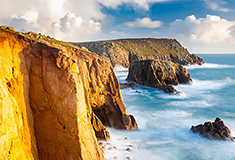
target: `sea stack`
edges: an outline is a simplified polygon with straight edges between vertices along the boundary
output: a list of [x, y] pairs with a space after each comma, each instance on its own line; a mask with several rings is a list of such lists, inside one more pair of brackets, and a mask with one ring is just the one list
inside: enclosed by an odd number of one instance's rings
[[139, 60], [141, 61], [136, 61], [130, 65], [129, 71], [127, 79], [128, 81], [132, 81], [138, 83], [138, 84], [160, 89], [167, 93], [173, 93], [177, 92], [172, 85], [177, 85], [180, 83], [188, 83], [192, 81], [191, 78], [190, 74], [188, 72], [182, 65], [174, 63], [169, 61], [157, 60]]

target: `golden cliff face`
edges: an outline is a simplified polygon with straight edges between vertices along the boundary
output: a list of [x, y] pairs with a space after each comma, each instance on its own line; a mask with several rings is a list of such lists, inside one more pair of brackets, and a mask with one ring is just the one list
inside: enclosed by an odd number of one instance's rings
[[97, 138], [105, 139], [109, 137], [109, 133], [102, 124], [109, 126], [122, 129], [136, 129], [137, 125], [133, 117], [127, 113], [121, 95], [117, 79], [110, 64], [103, 59], [89, 52], [69, 47], [62, 46], [58, 47], [52, 47], [21, 35], [17, 33], [11, 33], [0, 29], [0, 74], [1, 72], [0, 90], [0, 159], [90, 159], [104, 159], [103, 153], [98, 143]]
[[0, 159], [37, 159], [38, 155], [37, 150], [36, 141], [33, 128], [34, 122], [33, 114], [30, 106], [29, 95], [29, 79], [26, 61], [24, 60], [24, 56], [22, 52], [23, 48], [29, 44], [27, 42], [19, 41], [15, 40], [14, 36], [10, 35], [7, 36], [6, 33], [1, 32], [0, 39], [0, 146]]

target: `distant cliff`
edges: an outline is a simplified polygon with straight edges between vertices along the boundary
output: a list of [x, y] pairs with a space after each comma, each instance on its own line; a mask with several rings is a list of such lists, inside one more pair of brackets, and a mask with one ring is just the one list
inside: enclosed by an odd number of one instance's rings
[[82, 159], [86, 160], [95, 159], [104, 159], [103, 152], [98, 143], [97, 138], [105, 139], [110, 136], [104, 125], [121, 129], [136, 129], [137, 125], [133, 116], [128, 114], [124, 105], [120, 91], [119, 84], [112, 67], [110, 63], [95, 54], [63, 42], [54, 39], [47, 36], [40, 35], [30, 32], [26, 34], [15, 32], [13, 28], [7, 27], [1, 27], [0, 32], [0, 127], [0, 159]]
[[144, 38], [138, 39], [124, 39], [104, 41], [89, 42], [79, 43], [71, 43], [77, 46], [86, 48], [91, 51], [111, 61], [113, 66], [118, 65], [125, 67], [129, 67], [132, 62], [140, 60], [153, 59], [158, 59], [167, 61], [171, 61], [182, 65], [193, 64], [202, 64], [205, 62], [201, 58], [194, 54], [190, 54], [177, 40], [173, 39], [164, 39]]

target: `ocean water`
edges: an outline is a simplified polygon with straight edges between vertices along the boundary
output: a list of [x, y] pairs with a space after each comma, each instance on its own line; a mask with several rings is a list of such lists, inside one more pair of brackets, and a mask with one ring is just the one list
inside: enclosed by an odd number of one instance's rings
[[[111, 139], [108, 143], [104, 142], [103, 146], [106, 159], [118, 159], [123, 160], [127, 159], [140, 160], [217, 160], [221, 159], [226, 160], [235, 159], [235, 142], [215, 141], [211, 141], [201, 137], [197, 134], [193, 134], [190, 130], [191, 126], [210, 121], [214, 121], [216, 117], [220, 117], [232, 132], [235, 137], [235, 54], [225, 55], [213, 55], [202, 54], [201, 56], [206, 63], [202, 66], [194, 65], [186, 67], [191, 75], [193, 82], [192, 84], [175, 86], [175, 88], [183, 93], [179, 95], [168, 95], [156, 89], [140, 86], [135, 89], [127, 89], [121, 90], [124, 102], [129, 113], [134, 115], [139, 126], [139, 131], [124, 131], [108, 128], [111, 134]], [[120, 83], [125, 82], [128, 73], [127, 69], [117, 68], [115, 71]], [[132, 151], [126, 151], [127, 147]], [[113, 148], [110, 149], [110, 146], [116, 146]]]

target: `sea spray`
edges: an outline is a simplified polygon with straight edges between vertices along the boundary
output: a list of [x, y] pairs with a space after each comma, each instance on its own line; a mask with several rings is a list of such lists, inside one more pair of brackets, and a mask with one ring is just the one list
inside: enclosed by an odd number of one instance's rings
[[[220, 116], [231, 131], [233, 136], [235, 136], [235, 109], [234, 105], [235, 85], [235, 72], [234, 68], [235, 64], [235, 55], [228, 55], [215, 57], [219, 55], [201, 55], [209, 63], [189, 69], [191, 75], [193, 80], [193, 84], [181, 85], [175, 87], [183, 93], [176, 95], [172, 95], [166, 94], [156, 89], [151, 88], [138, 85], [138, 88], [132, 89], [123, 89], [121, 92], [126, 106], [129, 113], [134, 115], [140, 128], [138, 131], [121, 131], [113, 129], [109, 129], [111, 136], [111, 141], [112, 145], [116, 146], [117, 150], [105, 151], [106, 158], [111, 159], [115, 157], [121, 160], [126, 159], [127, 156], [134, 160], [165, 159], [187, 160], [190, 159], [235, 159], [235, 143], [231, 142], [215, 141], [211, 141], [192, 133], [190, 130], [191, 125], [210, 121]], [[120, 82], [126, 82], [125, 79], [128, 73], [127, 69], [118, 70], [114, 69]], [[125, 151], [129, 144], [133, 147], [132, 152]]]

